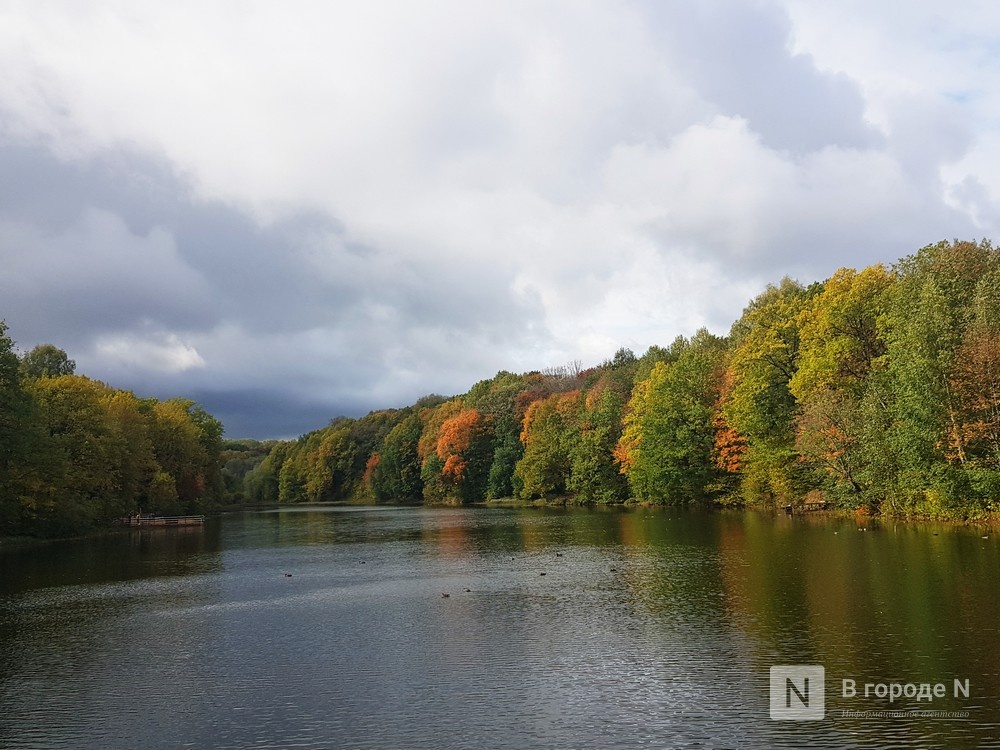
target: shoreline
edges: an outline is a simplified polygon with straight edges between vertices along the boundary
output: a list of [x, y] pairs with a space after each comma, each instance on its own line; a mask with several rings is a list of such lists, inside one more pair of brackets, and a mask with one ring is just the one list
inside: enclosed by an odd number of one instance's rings
[[[584, 509], [612, 512], [628, 512], [634, 510], [697, 510], [709, 512], [751, 512], [796, 519], [841, 519], [876, 525], [892, 524], [923, 525], [933, 524], [960, 529], [979, 529], [1000, 530], [1000, 513], [992, 513], [982, 517], [966, 518], [881, 514], [873, 514], [845, 508], [804, 509], [795, 506], [789, 514], [783, 506], [775, 507], [718, 503], [688, 503], [673, 505], [637, 502], [613, 503], [608, 504], [575, 502], [570, 496], [527, 500], [512, 498], [497, 498], [467, 504], [442, 502], [428, 503], [418, 502], [381, 503], [349, 501], [332, 501], [299, 503], [241, 504], [228, 504], [203, 513], [209, 519], [237, 513], [297, 509], [333, 507], [403, 507], [458, 508]], [[79, 541], [115, 533], [127, 533], [135, 529], [110, 526], [95, 527], [65, 536], [48, 537], [25, 535], [0, 535], [0, 552], [30, 548], [54, 542]]]

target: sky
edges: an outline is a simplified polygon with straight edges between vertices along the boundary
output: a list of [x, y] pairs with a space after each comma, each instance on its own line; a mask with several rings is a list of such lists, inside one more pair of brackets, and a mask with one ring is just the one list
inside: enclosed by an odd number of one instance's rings
[[839, 268], [891, 263], [941, 239], [996, 239], [1000, 215], [1000, 6], [993, 2], [734, 0], [497, 0], [313, 1], [197, 0], [0, 0], [0, 314], [21, 352], [47, 342], [65, 349], [81, 373], [143, 396], [193, 398], [224, 422], [227, 437], [288, 438], [322, 427], [334, 417], [411, 404], [424, 394], [458, 394], [501, 370], [523, 372], [570, 364], [597, 365], [625, 346], [639, 354], [703, 327], [723, 335], [752, 298], [787, 274], [805, 283], [826, 278]]

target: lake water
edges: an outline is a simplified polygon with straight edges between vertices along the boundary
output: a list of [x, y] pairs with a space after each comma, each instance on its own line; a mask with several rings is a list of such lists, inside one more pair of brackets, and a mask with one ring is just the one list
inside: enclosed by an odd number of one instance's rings
[[[450, 508], [316, 507], [224, 516], [199, 529], [150, 529], [0, 553], [0, 748], [604, 748], [1000, 747], [1000, 544], [977, 529], [727, 512]], [[779, 721], [770, 719], [770, 667], [805, 664], [825, 667], [825, 707], [820, 721]], [[944, 686], [932, 701], [873, 695], [889, 683]], [[843, 696], [843, 680], [855, 680], [858, 695]], [[786, 689], [789, 708], [810, 710]], [[808, 708], [819, 706], [814, 674]]]

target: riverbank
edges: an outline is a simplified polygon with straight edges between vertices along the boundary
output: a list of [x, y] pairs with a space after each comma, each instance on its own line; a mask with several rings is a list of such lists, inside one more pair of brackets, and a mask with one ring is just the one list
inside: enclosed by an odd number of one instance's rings
[[[428, 507], [536, 508], [541, 509], [572, 508], [622, 512], [639, 509], [657, 509], [700, 508], [711, 511], [751, 512], [798, 517], [853, 519], [861, 526], [872, 524], [901, 523], [918, 525], [939, 524], [948, 527], [981, 528], [994, 532], [1000, 531], [1000, 513], [990, 513], [973, 517], [958, 516], [881, 513], [874, 514], [862, 509], [832, 507], [818, 508], [807, 505], [792, 505], [790, 513], [785, 506], [776, 507], [746, 504], [712, 503], [691, 503], [673, 506], [653, 503], [634, 502], [603, 504], [577, 502], [571, 495], [545, 498], [523, 499], [510, 497], [490, 499], [466, 505], [459, 502], [411, 503], [404, 502], [388, 504], [351, 501], [338, 501], [285, 504], [229, 504], [215, 508], [205, 514], [209, 518], [232, 514], [274, 511], [284, 509], [319, 509], [332, 507]], [[0, 536], [0, 551], [22, 549], [58, 542], [101, 537], [108, 534], [127, 533], [130, 528], [110, 525], [96, 526], [77, 533], [50, 537], [23, 535]]]
[[955, 514], [951, 515], [943, 512], [932, 515], [895, 513], [872, 513], [864, 509], [823, 506], [816, 504], [792, 504], [779, 506], [724, 502], [692, 503], [675, 506], [645, 502], [628, 502], [616, 504], [600, 504], [575, 502], [571, 495], [557, 497], [530, 499], [508, 498], [490, 499], [474, 504], [482, 507], [515, 508], [554, 508], [563, 507], [616, 508], [623, 509], [648, 508], [701, 507], [713, 510], [749, 511], [801, 517], [854, 519], [860, 523], [881, 522], [926, 524], [930, 523], [996, 529], [1000, 529], [1000, 513], [988, 513], [972, 516]]

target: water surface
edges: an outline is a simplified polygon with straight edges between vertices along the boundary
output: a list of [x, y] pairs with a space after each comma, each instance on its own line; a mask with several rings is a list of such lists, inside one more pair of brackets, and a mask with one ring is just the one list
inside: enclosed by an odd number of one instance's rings
[[[328, 507], [224, 516], [199, 529], [148, 529], [0, 554], [0, 748], [323, 748], [1000, 747], [1000, 546], [981, 531], [966, 528], [858, 523], [843, 519], [651, 510], [583, 510]], [[823, 664], [826, 674], [825, 719], [788, 723], [769, 719], [769, 675], [772, 665]], [[863, 697], [865, 683], [945, 683], [948, 696], [928, 701]], [[845, 698], [841, 680], [854, 679], [862, 695]], [[970, 696], [953, 695], [953, 680], [968, 681]], [[914, 716], [911, 709], [947, 711], [948, 715]], [[842, 713], [891, 710], [894, 716]]]

